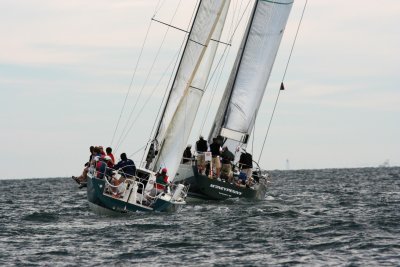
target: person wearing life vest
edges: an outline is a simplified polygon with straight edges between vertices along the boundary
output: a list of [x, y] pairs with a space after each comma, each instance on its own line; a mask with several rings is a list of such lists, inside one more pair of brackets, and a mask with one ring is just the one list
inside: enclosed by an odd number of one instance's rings
[[96, 171], [97, 175], [96, 175], [98, 179], [103, 179], [105, 174], [107, 165], [103, 158], [96, 156], [94, 159], [96, 163], [95, 164]]
[[115, 158], [112, 152], [112, 148], [111, 147], [107, 147], [106, 150], [106, 156], [109, 156], [110, 158], [109, 162], [108, 160], [107, 162], [107, 166], [108, 168], [112, 168], [116, 163], [115, 162]]
[[169, 184], [168, 180], [169, 178], [167, 174], [167, 168], [163, 168], [161, 171], [161, 173], [158, 173], [156, 176], [156, 180], [155, 187], [157, 190], [157, 192], [163, 192], [168, 184]]

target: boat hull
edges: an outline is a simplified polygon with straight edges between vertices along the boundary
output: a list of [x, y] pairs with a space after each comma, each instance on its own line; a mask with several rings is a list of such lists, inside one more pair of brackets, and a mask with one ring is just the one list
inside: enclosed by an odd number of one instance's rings
[[182, 204], [176, 203], [159, 198], [150, 206], [142, 205], [138, 203], [134, 204], [129, 202], [127, 197], [127, 200], [116, 198], [111, 195], [104, 193], [104, 189], [106, 185], [105, 180], [89, 176], [87, 183], [87, 198], [89, 202], [89, 205], [94, 212], [102, 214], [122, 213], [144, 211], [174, 211], [179, 210], [183, 203]]
[[259, 183], [252, 188], [246, 187], [241, 187], [222, 180], [212, 179], [208, 178], [208, 176], [199, 174], [196, 166], [181, 164], [174, 180], [176, 182], [182, 183], [190, 185], [188, 193], [187, 201], [190, 202], [201, 200], [222, 200], [232, 198], [241, 198], [259, 200], [265, 199], [267, 188], [266, 183]]

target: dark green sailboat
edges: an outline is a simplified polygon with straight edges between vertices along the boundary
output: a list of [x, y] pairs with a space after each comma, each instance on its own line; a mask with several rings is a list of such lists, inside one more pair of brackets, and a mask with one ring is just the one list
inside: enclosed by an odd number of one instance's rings
[[[210, 167], [210, 173], [200, 175], [196, 160], [191, 165], [181, 164], [176, 177], [174, 181], [191, 185], [187, 197], [204, 200], [217, 200], [233, 198], [264, 199], [267, 190], [268, 178], [267, 172], [260, 169], [257, 163], [251, 160], [243, 165], [239, 159], [243, 154], [252, 156], [246, 152], [247, 143], [254, 128], [257, 115], [283, 34], [293, 2], [293, 0], [282, 0], [276, 1], [256, 0], [234, 64], [208, 138], [209, 144], [214, 138], [218, 138], [221, 146], [225, 146], [235, 154], [234, 164], [229, 178], [215, 177], [212, 172], [213, 166]], [[203, 157], [204, 150], [196, 149], [197, 157]], [[253, 169], [253, 164], [258, 168]], [[213, 155], [219, 160], [219, 156]]]

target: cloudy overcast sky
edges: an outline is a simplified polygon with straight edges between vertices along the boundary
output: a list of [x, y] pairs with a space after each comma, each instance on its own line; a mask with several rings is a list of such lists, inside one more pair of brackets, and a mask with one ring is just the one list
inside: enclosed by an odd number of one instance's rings
[[[170, 29], [147, 83], [144, 83], [166, 30], [165, 26], [150, 21], [156, 10], [156, 18], [186, 29], [196, 1], [184, 0], [174, 18], [174, 11], [179, 1], [117, 0], [73, 0], [69, 1], [47, 0], [28, 1], [24, 0], [1, 0], [0, 5], [0, 145], [0, 178], [61, 177], [79, 174], [87, 158], [89, 145], [117, 146], [120, 134], [111, 141], [149, 24], [150, 32], [137, 69], [125, 112], [120, 120], [122, 130], [132, 107], [137, 103], [132, 118], [136, 123], [115, 153], [128, 152], [138, 162], [143, 152], [134, 153], [142, 148], [148, 138], [171, 71], [170, 64], [177, 54], [184, 36], [182, 32]], [[261, 160], [261, 165], [268, 169], [286, 169], [288, 159], [291, 169], [358, 167], [375, 167], [387, 160], [393, 165], [400, 166], [400, 78], [399, 74], [400, 52], [400, 2], [396, 0], [371, 1], [311, 1], [308, 4], [285, 80], [286, 90], [282, 92]], [[293, 7], [259, 115], [256, 127], [253, 154], [258, 158], [275, 98], [305, 2], [296, 0]], [[237, 22], [232, 10], [246, 14], [247, 0], [234, 0], [227, 20]], [[207, 134], [207, 125], [213, 118], [212, 110], [203, 132], [196, 128], [193, 135]], [[219, 97], [228, 68], [222, 76], [214, 98]], [[234, 44], [228, 56], [227, 64], [235, 57]], [[211, 89], [204, 97], [206, 102], [212, 96]], [[223, 39], [230, 35], [225, 31]], [[200, 109], [201, 117], [206, 112]], [[236, 35], [240, 37], [240, 26]], [[158, 9], [159, 2], [165, 3]]]

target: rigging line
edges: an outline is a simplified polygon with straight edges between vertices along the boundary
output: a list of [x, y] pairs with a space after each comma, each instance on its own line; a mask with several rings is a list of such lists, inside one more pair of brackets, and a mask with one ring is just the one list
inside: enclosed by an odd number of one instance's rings
[[[245, 9], [242, 14], [242, 15], [236, 24], [235, 27], [233, 26], [234, 23], [234, 17], [232, 17], [231, 27], [230, 25], [230, 27], [228, 37], [230, 34], [230, 37], [228, 43], [231, 44], [232, 42], [232, 40], [235, 35], [237, 29], [240, 23], [244, 16], [245, 12], [249, 6], [249, 2], [250, 3], [249, 1]], [[211, 82], [210, 80], [213, 78], [211, 77], [208, 81], [206, 88]], [[219, 67], [217, 66], [216, 66], [213, 72], [212, 77], [216, 71], [216, 69]], [[218, 64], [219, 64], [223, 56], [221, 56], [221, 57]], [[225, 47], [223, 54], [224, 52], [225, 54], [226, 49]], [[233, 27], [234, 27], [233, 33], [232, 30]], [[236, 12], [235, 10], [234, 12]], [[239, 17], [239, 14], [238, 15]]]
[[144, 40], [142, 44], [141, 49], [139, 54], [138, 59], [135, 66], [134, 71], [132, 75], [129, 87], [123, 103], [119, 117], [114, 131], [111, 142], [110, 141], [110, 146], [113, 144], [115, 136], [119, 126], [126, 104], [128, 97], [132, 88], [133, 83], [136, 73], [139, 63], [143, 53], [144, 47], [148, 37], [149, 32], [151, 27], [152, 21], [150, 21], [149, 25], [146, 32]]
[[[136, 101], [132, 109], [124, 128], [117, 143], [117, 149], [118, 149], [122, 142], [121, 143], [122, 136], [124, 136], [127, 128], [131, 120], [136, 107], [146, 85], [154, 67], [155, 63], [157, 60], [164, 43], [167, 35], [169, 31], [169, 28], [167, 28], [160, 45], [158, 49], [149, 71], [148, 70], [147, 75], [142, 87], [140, 90], [139, 95], [136, 99]], [[180, 5], [181, 5], [182, 0], [180, 0], [175, 10], [170, 22], [172, 23], [176, 15]]]
[[[189, 31], [187, 30], [182, 29], [178, 27], [161, 21], [156, 19], [152, 18], [152, 20], [159, 23], [177, 30], [187, 33], [189, 33]], [[225, 45], [230, 45], [228, 46], [232, 45], [226, 42], [224, 42], [220, 40], [218, 40], [211, 38], [210, 41], [215, 41], [213, 42], [221, 43]], [[204, 46], [206, 46], [196, 41], [191, 39], [191, 41], [192, 41], [200, 45]]]
[[[229, 40], [231, 40], [229, 42], [231, 43], [241, 22], [246, 12], [250, 5], [250, 1], [249, 0], [241, 16], [238, 20], [235, 28], [234, 29], [232, 34]], [[214, 96], [216, 92], [217, 87], [214, 87], [213, 90], [212, 96], [209, 100], [208, 107], [208, 109], [203, 119], [203, 123], [201, 129], [202, 132], [210, 110], [213, 99], [214, 101]], [[220, 75], [218, 79], [218, 85], [222, 74], [222, 72], [227, 60], [227, 55], [224, 61], [223, 66], [221, 70]], [[215, 72], [214, 71], [210, 80], [210, 82], [213, 77]], [[228, 50], [228, 55], [230, 51], [231, 50]], [[232, 21], [232, 26], [233, 24], [233, 19]], [[241, 5], [240, 8], [241, 10]]]
[[235, 28], [230, 39], [230, 43], [232, 40], [232, 39], [234, 36], [236, 32], [238, 27], [239, 27], [240, 23], [242, 20], [250, 4], [250, 1], [249, 1], [246, 6], [238, 22], [237, 23]]
[[284, 79], [286, 75], [286, 74], [291, 58], [294, 48], [295, 42], [296, 42], [299, 31], [304, 15], [308, 0], [306, 0], [305, 3], [300, 20], [298, 26], [293, 43], [291, 49], [287, 63], [282, 79], [282, 83]]
[[[168, 82], [166, 87], [165, 88], [162, 100], [159, 106], [156, 117], [155, 118], [152, 129], [150, 132], [149, 138], [147, 144], [148, 146], [151, 142], [152, 137], [155, 133], [155, 129], [157, 125], [163, 105], [164, 101], [165, 101], [168, 90], [170, 87], [171, 82], [174, 76], [174, 71], [172, 71]], [[186, 37], [182, 39], [181, 46], [179, 50], [178, 51], [175, 63], [173, 69], [176, 73], [179, 63], [179, 54], [182, 52], [186, 42], [184, 41], [187, 39], [188, 35]], [[198, 0], [194, 9], [188, 25], [187, 28], [189, 31], [190, 27], [190, 26], [193, 22], [196, 11], [200, 0]], [[143, 163], [146, 156], [147, 146], [142, 157], [142, 161]]]
[[[211, 106], [213, 100], [215, 95], [217, 86], [218, 85], [222, 75], [222, 72], [226, 63], [227, 59], [227, 55], [228, 55], [230, 51], [230, 46], [221, 69], [221, 71], [217, 80], [217, 84], [213, 89], [212, 96], [212, 98], [211, 96], [207, 105], [208, 106], [207, 111], [204, 117], [203, 118], [202, 127], [201, 127], [199, 135], [200, 135], [204, 128], [206, 119], [207, 119]], [[242, 14], [239, 19], [240, 10], [243, 2], [242, 0], [238, 13], [238, 20], [230, 38], [229, 39], [229, 43], [232, 43], [233, 37], [234, 37], [239, 26], [250, 4], [249, 0]], [[227, 47], [225, 47], [224, 51], [220, 58], [220, 59], [211, 76], [205, 88], [205, 90], [207, 89], [217, 70], [221, 61], [224, 56]], [[232, 17], [232, 22], [230, 30], [231, 31], [234, 24], [234, 17]]]
[[[236, 84], [238, 75], [240, 70], [240, 66], [248, 44], [248, 40], [251, 30], [252, 25], [254, 20], [259, 2], [257, 1], [256, 1], [252, 9], [250, 18], [248, 23], [246, 26], [246, 28], [244, 36], [240, 45], [239, 52], [234, 64], [234, 67], [229, 78], [228, 83], [230, 83], [231, 77], [233, 78], [231, 84], [229, 84], [229, 90], [226, 90], [227, 96], [227, 100], [226, 105], [222, 106], [223, 110], [222, 115], [226, 114], [229, 107], [229, 104], [232, 98]], [[226, 116], [221, 116], [221, 122], [219, 126], [218, 132], [220, 133], [222, 125], [224, 125], [225, 124]]]
[[253, 128], [253, 134], [252, 138], [253, 136], [252, 143], [252, 147], [251, 150], [253, 155], [254, 153], [254, 141], [255, 137], [256, 123], [254, 123]]
[[[157, 124], [158, 119], [160, 115], [161, 110], [163, 105], [162, 105], [165, 100], [166, 94], [167, 96], [168, 89], [170, 86], [173, 75], [170, 75], [167, 85], [165, 88], [162, 100], [159, 106], [157, 114], [155, 120], [153, 124], [152, 129], [150, 132], [149, 140], [151, 140], [151, 138], [153, 135], [155, 128]], [[182, 43], [180, 49], [179, 49], [176, 57], [174, 66], [172, 70], [175, 70], [179, 61], [179, 55], [181, 52], [184, 45], [184, 42], [185, 38], [184, 38]], [[172, 72], [173, 74], [173, 71]]]
[[217, 72], [221, 62], [223, 58], [225, 60], [224, 61], [220, 69], [218, 78], [214, 81], [214, 84], [211, 95], [207, 104], [207, 111], [204, 116], [202, 122], [202, 127], [201, 125], [199, 136], [203, 131], [207, 117], [211, 108], [212, 100], [214, 100], [214, 97], [220, 81], [228, 56], [230, 49], [229, 47], [228, 50], [225, 48], [222, 55], [221, 56], [210, 78], [205, 87], [205, 91], [208, 88], [211, 82], [214, 78], [214, 76]]
[[[303, 19], [307, 4], [308, 0], [306, 0], [302, 12], [300, 20], [298, 25], [293, 43], [291, 49], [288, 59], [285, 69], [282, 79], [281, 84], [283, 84], [284, 78], [285, 78], [289, 63], [290, 63], [291, 56], [294, 49], [294, 46], [296, 42], [300, 27]], [[263, 144], [261, 150], [258, 161], [259, 162], [262, 155], [265, 144], [269, 131], [274, 115], [279, 98], [281, 90], [279, 89], [275, 102], [272, 114], [268, 125], [266, 134], [264, 138]]]
[[[271, 14], [268, 18], [268, 22], [267, 20], [266, 25], [269, 25], [271, 20], [274, 15], [276, 15], [275, 11], [277, 11], [276, 8], [276, 7], [278, 3], [273, 2], [269, 2], [272, 4]], [[256, 111], [256, 117], [254, 119], [254, 127], [255, 129], [255, 125], [257, 122], [256, 118], [257, 116], [258, 111]], [[254, 143], [255, 134], [254, 132], [253, 135], [253, 141]], [[267, 88], [265, 88], [264, 93], [265, 95], [265, 91], [266, 93]], [[254, 154], [254, 150], [252, 150], [253, 156]], [[269, 79], [268, 77], [267, 84]], [[258, 159], [257, 164], [259, 161]]]
[[[185, 107], [184, 120], [182, 139], [182, 144], [184, 144], [184, 141], [183, 143], [185, 136], [188, 126], [187, 128], [187, 121], [188, 105], [188, 100], [190, 96], [189, 97], [190, 93], [190, 90], [189, 90], [186, 92], [187, 96], [184, 100], [186, 102], [184, 103]], [[186, 146], [185, 147], [186, 149]]]
[[153, 19], [161, 9], [165, 2], [165, 0], [159, 0], [159, 1], [156, 6], [153, 14]]
[[[238, 22], [237, 20], [236, 25], [238, 24], [240, 19], [239, 20], [240, 16], [240, 15], [243, 3], [243, 0], [240, 3], [239, 9], [237, 11], [237, 16], [238, 16], [237, 18]], [[231, 27], [233, 27], [236, 14], [232, 19], [232, 23]], [[247, 9], [247, 6], [249, 5], [249, 1], [248, 0], [248, 4], [246, 7], [243, 12]]]
[[[155, 165], [161, 161], [165, 164], [165, 160], [163, 154], [165, 153], [160, 153], [164, 147], [162, 144], [165, 140], [165, 134], [167, 134], [170, 125], [173, 121], [174, 116], [171, 117], [168, 123], [163, 136], [160, 136], [160, 130], [162, 125], [165, 121], [165, 115], [168, 110], [171, 96], [173, 92], [173, 89], [177, 80], [178, 75], [187, 49], [190, 49], [189, 41], [196, 42], [191, 39], [191, 32], [192, 34], [194, 29], [196, 20], [203, 2], [200, 0], [198, 3], [197, 10], [192, 14], [194, 15], [192, 24], [190, 27], [190, 31], [187, 38], [185, 43], [180, 61], [172, 83], [170, 91], [166, 99], [165, 104], [158, 123], [157, 129], [155, 132], [154, 140], [158, 141], [161, 143], [158, 155], [152, 168], [154, 169]], [[193, 72], [189, 78], [188, 85], [193, 81], [194, 74], [197, 70], [199, 66], [198, 62], [193, 71]], [[174, 112], [176, 113], [182, 103], [182, 96], [177, 108], [176, 107]], [[184, 94], [188, 94], [188, 90], [184, 89]], [[215, 27], [215, 23], [212, 29], [212, 31]], [[200, 59], [202, 56], [200, 54]], [[185, 116], [186, 119], [186, 113]]]
[[211, 107], [212, 99], [213, 101], [215, 94], [217, 86], [218, 87], [220, 79], [222, 75], [222, 72], [226, 62], [227, 58], [227, 56], [225, 56], [226, 50], [225, 48], [220, 58], [217, 64], [217, 65], [212, 73], [212, 74], [206, 85], [204, 90], [206, 91], [209, 86], [211, 82], [214, 78], [215, 73], [217, 73], [217, 71], [220, 65], [220, 63], [224, 58], [224, 62], [220, 70], [218, 78], [214, 82], [214, 84], [211, 95], [207, 104], [207, 111], [202, 121], [202, 125], [200, 129], [199, 136], [200, 136], [203, 131], [205, 124], [207, 118]]
[[211, 108], [212, 100], [213, 100], [222, 75], [223, 70], [227, 60], [227, 56], [224, 57], [225, 53], [226, 53], [226, 49], [225, 49], [222, 56], [221, 56], [216, 68], [213, 73], [210, 79], [205, 88], [205, 91], [209, 86], [209, 85], [214, 77], [214, 74], [217, 73], [217, 69], [220, 65], [220, 63], [224, 58], [224, 61], [220, 70], [219, 74], [218, 79], [215, 80], [211, 96], [207, 104], [207, 111], [202, 121], [202, 127], [201, 125], [199, 136], [200, 136], [203, 131], [207, 117]]
[[[221, 77], [222, 72], [226, 63], [227, 57], [229, 53], [229, 49], [227, 54], [218, 77], [218, 78], [214, 84], [210, 97], [207, 104], [206, 112], [203, 117], [202, 120], [201, 126], [198, 133], [198, 136], [202, 135], [202, 133], [204, 129], [205, 123], [209, 113], [212, 101], [213, 97], [214, 98], [217, 86], [216, 84], [219, 84], [219, 81]], [[238, 1], [235, 1], [236, 4], [234, 5], [229, 29], [228, 34], [228, 36], [231, 36], [234, 28], [234, 25], [239, 22], [235, 22], [236, 15], [237, 13], [238, 19], [238, 21], [240, 16], [240, 12], [243, 2], [243, 0], [240, 3], [239, 10], [238, 7]], [[219, 66], [220, 62], [224, 56], [226, 51], [226, 49], [224, 49], [224, 50], [209, 80], [204, 90], [206, 91], [211, 81], [214, 77], [214, 73], [216, 73]], [[230, 42], [232, 42], [232, 38], [230, 38]]]
[[147, 144], [146, 144], [140, 148], [128, 156], [131, 157], [139, 152], [147, 146]]
[[[188, 29], [190, 28], [190, 31], [187, 38], [186, 39], [182, 54], [179, 61], [174, 77], [171, 84], [169, 92], [166, 96], [166, 99], [161, 111], [158, 123], [155, 132], [154, 137], [158, 142], [162, 143], [163, 141], [164, 136], [159, 135], [162, 127], [165, 122], [167, 124], [163, 126], [168, 126], [171, 121], [169, 120], [172, 118], [166, 118], [170, 121], [165, 121], [165, 113], [169, 110], [171, 97], [173, 95], [176, 82], [178, 82], [178, 77], [181, 68], [184, 61], [184, 57], [187, 50], [188, 49], [190, 49], [189, 41], [191, 37], [191, 34], [195, 25], [196, 19], [199, 13], [202, 4], [202, 0], [199, 0], [198, 3], [196, 10], [192, 13], [193, 17], [193, 19], [192, 23]], [[174, 109], [173, 106], [172, 109]]]
[[177, 30], [187, 33], [189, 33], [189, 32], [185, 30], [180, 28], [167, 23], [161, 21], [156, 19], [153, 17], [152, 20], [159, 23], [164, 25], [168, 27], [170, 27]]
[[[169, 30], [169, 28], [168, 27], [164, 35], [155, 57], [150, 68], [150, 69], [147, 74], [146, 78], [140, 91], [139, 95], [136, 99], [136, 101], [131, 111], [127, 121], [118, 141], [117, 146], [117, 150], [120, 145], [121, 145], [122, 141], [121, 142], [122, 137], [127, 135], [126, 131], [131, 120], [134, 112], [137, 106], [139, 99], [140, 99], [145, 86], [147, 83], [154, 66], [156, 62], [162, 47], [164, 43]], [[170, 22], [172, 22], [175, 17], [181, 3], [181, 1], [179, 1], [179, 2], [172, 17]]]
[[[233, 6], [233, 10], [231, 11], [232, 15], [230, 16], [232, 16], [230, 20], [230, 25], [229, 30], [227, 36], [230, 36], [231, 35], [234, 23], [234, 20], [236, 16], [238, 1], [235, 1], [235, 5]], [[230, 6], [232, 6], [231, 4]], [[228, 11], [229, 13], [229, 10]]]
[[[162, 107], [166, 97], [168, 90], [170, 87], [171, 82], [174, 76], [173, 73], [172, 73], [165, 89], [162, 101], [161, 102], [158, 110], [157, 115], [154, 122], [153, 127], [150, 133], [149, 139], [150, 141], [151, 137], [155, 134], [155, 128], [159, 119]], [[190, 21], [191, 23], [188, 24], [187, 28], [187, 32], [189, 32], [190, 26], [193, 22], [196, 11], [198, 8], [200, 0], [198, 0], [196, 4], [196, 6], [193, 11], [192, 14]], [[188, 37], [188, 33], [185, 38], [182, 39], [181, 47], [180, 48], [178, 52], [178, 56], [182, 51], [184, 46], [185, 46], [186, 40]], [[178, 71], [179, 57], [177, 57], [175, 64], [173, 69], [177, 69], [175, 70]]]
[[142, 106], [138, 113], [131, 124], [130, 127], [124, 136], [122, 140], [122, 142], [125, 141], [130, 131], [131, 131], [137, 120], [139, 118], [145, 107], [149, 102], [154, 93], [164, 77], [170, 67], [174, 61], [177, 56], [178, 58], [179, 52], [178, 50], [178, 52], [174, 57], [173, 56], [171, 61], [168, 65], [164, 72], [161, 76], [157, 83], [153, 88], [153, 89], [150, 94], [147, 98], [145, 102]]

